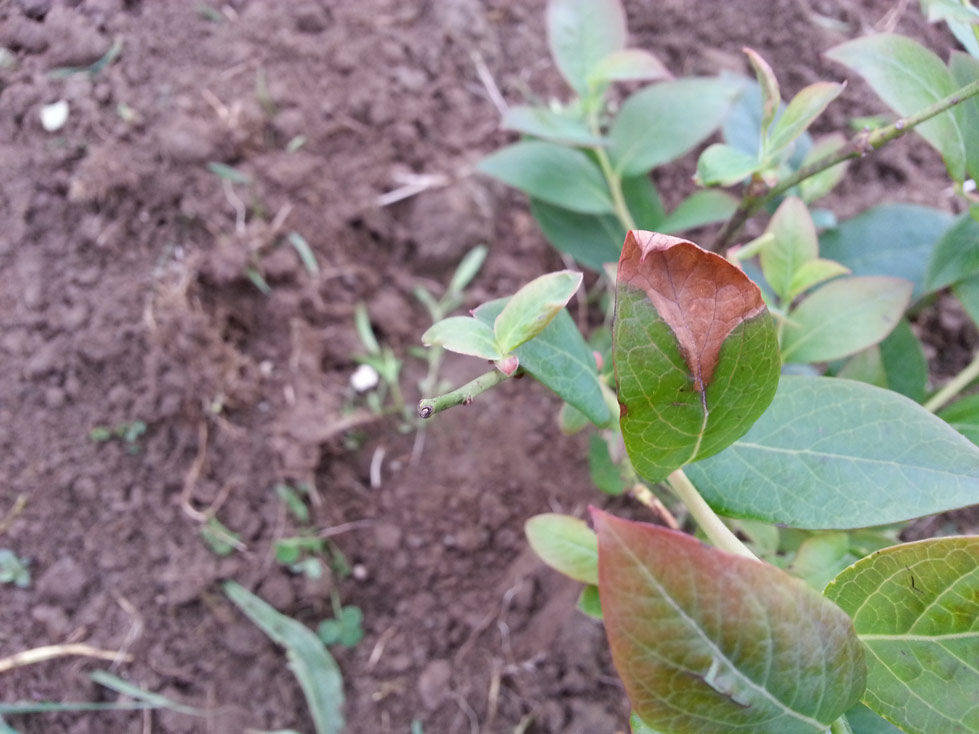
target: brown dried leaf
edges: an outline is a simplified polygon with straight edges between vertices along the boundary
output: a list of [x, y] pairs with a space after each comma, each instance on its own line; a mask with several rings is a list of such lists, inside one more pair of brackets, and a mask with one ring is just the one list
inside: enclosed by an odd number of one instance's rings
[[643, 290], [661, 317], [674, 332], [687, 365], [694, 378], [694, 388], [701, 394], [710, 382], [724, 341], [738, 325], [764, 311], [765, 305], [759, 288], [737, 268], [722, 257], [681, 238], [640, 230], [632, 230], [627, 234], [619, 266], [618, 277], [620, 282]]

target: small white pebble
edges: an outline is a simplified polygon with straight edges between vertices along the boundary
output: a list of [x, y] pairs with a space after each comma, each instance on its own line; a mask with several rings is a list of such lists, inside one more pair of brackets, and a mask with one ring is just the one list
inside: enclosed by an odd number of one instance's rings
[[40, 118], [42, 126], [47, 132], [54, 132], [62, 128], [67, 121], [69, 114], [69, 103], [64, 100], [60, 100], [54, 103], [43, 106], [40, 111]]
[[368, 576], [368, 572], [365, 566], [361, 564], [356, 564], [351, 568], [351, 573], [354, 578], [361, 581], [366, 580]]
[[971, 179], [968, 179], [963, 182], [963, 191], [966, 193], [970, 193], [975, 192], [977, 188], [977, 184], [975, 180]]
[[363, 393], [376, 387], [379, 381], [379, 376], [376, 370], [372, 366], [365, 364], [361, 364], [351, 376], [350, 381], [351, 386], [358, 392]]

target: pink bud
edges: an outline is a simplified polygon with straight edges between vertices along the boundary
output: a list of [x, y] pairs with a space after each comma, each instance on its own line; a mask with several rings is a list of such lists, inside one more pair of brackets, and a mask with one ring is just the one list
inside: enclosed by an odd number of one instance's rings
[[515, 354], [511, 354], [496, 362], [497, 368], [507, 376], [512, 376], [519, 366], [519, 359]]
[[602, 354], [597, 350], [592, 352], [596, 363], [597, 369], [600, 373], [603, 368], [604, 362]]

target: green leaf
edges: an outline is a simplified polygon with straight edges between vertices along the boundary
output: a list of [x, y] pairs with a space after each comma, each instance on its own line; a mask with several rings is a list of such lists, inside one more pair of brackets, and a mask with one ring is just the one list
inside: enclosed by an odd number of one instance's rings
[[976, 325], [979, 325], [979, 276], [974, 276], [958, 282], [953, 287], [953, 292], [962, 305], [965, 311]]
[[500, 360], [503, 355], [497, 344], [492, 328], [470, 317], [457, 316], [441, 320], [429, 328], [422, 336], [422, 343], [426, 346], [439, 345], [450, 351], [491, 360]]
[[589, 77], [606, 57], [625, 48], [627, 31], [624, 10], [618, 0], [550, 0], [547, 6], [546, 22], [549, 47], [553, 58], [559, 70], [569, 84], [579, 95], [584, 96], [589, 92]]
[[[955, 81], [939, 57], [916, 41], [906, 37], [892, 34], [879, 34], [860, 38], [841, 44], [826, 52], [827, 57], [845, 65], [862, 76], [886, 104], [902, 116], [911, 115], [952, 94], [957, 88]], [[915, 127], [916, 131], [941, 153], [950, 174], [957, 182], [965, 178], [965, 138], [955, 113], [945, 112]]]
[[836, 261], [851, 269], [854, 275], [887, 275], [904, 278], [914, 283], [913, 301], [925, 294], [924, 278], [934, 244], [953, 222], [951, 215], [933, 208], [907, 204], [888, 204], [875, 207], [851, 219], [844, 221], [836, 228], [823, 233], [820, 239], [820, 252], [822, 257]]
[[[820, 172], [802, 181], [799, 185], [800, 196], [807, 203], [811, 203], [830, 193], [835, 186], [845, 177], [849, 164], [847, 160]], [[835, 133], [822, 138], [815, 143], [802, 161], [800, 168], [820, 160], [834, 153], [846, 144], [846, 139], [842, 133]]]
[[314, 723], [317, 734], [342, 734], [344, 727], [342, 708], [344, 700], [342, 676], [334, 660], [314, 632], [298, 622], [278, 612], [268, 604], [238, 584], [230, 581], [224, 584], [225, 593], [266, 635], [276, 643], [286, 648], [289, 665], [303, 692]]
[[816, 535], [807, 539], [801, 544], [791, 565], [788, 570], [803, 580], [817, 591], [821, 592], [830, 581], [841, 571], [858, 559], [850, 551], [849, 537], [846, 533], [839, 532]]
[[583, 278], [582, 273], [565, 270], [540, 276], [522, 287], [511, 297], [495, 320], [493, 330], [499, 351], [504, 355], [538, 335], [563, 309], [580, 286]]
[[581, 612], [594, 619], [602, 620], [602, 613], [598, 586], [589, 584], [584, 587], [579, 597], [577, 607]]
[[762, 115], [759, 125], [762, 138], [767, 138], [767, 134], [772, 122], [773, 122], [781, 104], [781, 94], [777, 78], [770, 66], [757, 52], [750, 48], [744, 47], [743, 51], [747, 56], [756, 76], [761, 91]]
[[575, 580], [594, 585], [598, 583], [598, 566], [597, 541], [594, 533], [583, 520], [566, 515], [553, 513], [548, 513], [535, 516], [526, 521], [524, 529], [531, 547], [541, 560], [550, 567]]
[[906, 320], [902, 320], [885, 340], [880, 343], [879, 348], [882, 364], [886, 375], [887, 387], [920, 403], [925, 397], [928, 374], [928, 364], [920, 341], [914, 334]]
[[[957, 117], [965, 138], [966, 168], [970, 177], [975, 180], [979, 180], [979, 132], [979, 99], [973, 97], [963, 101], [953, 109]], [[949, 69], [957, 87], [964, 86], [979, 77], [979, 58], [957, 51], [952, 51], [949, 62]], [[966, 31], [976, 49], [975, 53], [979, 55], [979, 41], [973, 33], [972, 28], [967, 26]]]
[[598, 510], [592, 510], [598, 538], [600, 592], [604, 621], [613, 659], [634, 711], [646, 725], [675, 734], [698, 734], [702, 732], [741, 732], [755, 734], [825, 734], [830, 724], [857, 702], [864, 688], [866, 671], [860, 646], [848, 617], [801, 581], [772, 566], [705, 546], [693, 537], [659, 527], [619, 519]]
[[249, 184], [252, 180], [251, 176], [235, 168], [219, 162], [209, 162], [207, 166], [209, 170], [220, 178], [228, 181], [234, 184]]
[[826, 82], [818, 82], [804, 88], [793, 97], [783, 113], [775, 123], [768, 138], [766, 150], [767, 157], [775, 156], [799, 137], [825, 109], [845, 88], [845, 84]]
[[911, 300], [912, 284], [900, 278], [867, 276], [846, 278], [829, 282], [808, 296], [789, 313], [782, 340], [782, 357], [784, 362], [812, 363], [829, 361], [853, 354], [883, 340], [898, 323]]
[[[522, 368], [536, 379], [584, 414], [590, 420], [598, 426], [606, 426], [612, 418], [602, 392], [594, 356], [571, 317], [566, 310], [562, 310], [540, 334], [514, 351]], [[491, 324], [503, 310], [507, 300], [499, 299], [479, 306], [474, 312], [475, 318]]]
[[296, 251], [308, 273], [313, 277], [317, 277], [320, 272], [319, 264], [309, 244], [304, 237], [297, 232], [291, 230], [286, 237], [288, 241]]
[[797, 285], [796, 275], [803, 265], [818, 258], [818, 238], [808, 209], [800, 198], [790, 197], [783, 201], [773, 216], [767, 230], [774, 236], [774, 240], [763, 248], [760, 255], [762, 269], [766, 280], [785, 303], [791, 302], [793, 285]]
[[626, 230], [615, 215], [599, 215], [583, 214], [558, 207], [531, 197], [530, 211], [548, 242], [559, 251], [571, 256], [581, 265], [600, 272], [604, 263], [617, 261]]
[[448, 292], [452, 294], [461, 294], [476, 276], [484, 263], [488, 252], [486, 245], [480, 244], [469, 250], [459, 263], [449, 283]]
[[960, 399], [944, 408], [938, 413], [939, 417], [946, 421], [959, 432], [975, 444], [979, 444], [979, 394], [973, 394]]
[[621, 427], [628, 453], [639, 475], [656, 482], [680, 466], [718, 452], [744, 433], [770, 402], [777, 383], [779, 367], [774, 324], [765, 306], [760, 291], [742, 272], [721, 257], [678, 238], [635, 230], [628, 233], [619, 266], [613, 341], [613, 353], [622, 408]]
[[578, 146], [603, 146], [607, 141], [603, 138], [592, 134], [583, 122], [568, 115], [548, 108], [520, 105], [509, 108], [502, 118], [501, 128], [515, 131], [554, 142]]
[[565, 435], [573, 435], [583, 430], [591, 424], [590, 420], [579, 410], [568, 402], [563, 402], [559, 413], [558, 420], [559, 430]]
[[836, 376], [845, 379], [855, 380], [883, 388], [887, 388], [887, 377], [882, 360], [879, 346], [875, 345], [855, 354], [847, 360]]
[[[637, 228], [653, 231], [659, 231], [665, 217], [665, 213], [661, 199], [649, 175], [643, 175], [623, 178], [621, 182], [623, 197], [632, 216], [635, 221]], [[621, 250], [621, 243], [624, 239], [625, 233], [623, 228], [622, 235], [616, 242], [616, 261]]]
[[720, 454], [687, 467], [686, 472], [706, 500], [720, 514], [756, 519], [798, 528], [843, 529], [891, 523], [979, 503], [979, 449], [941, 420], [910, 400], [891, 391], [838, 378], [783, 376], [771, 406], [742, 438]]
[[601, 88], [613, 81], [633, 81], [666, 79], [671, 78], [671, 74], [659, 59], [651, 53], [641, 49], [630, 48], [614, 52], [603, 59], [595, 66], [588, 79], [589, 85], [593, 88]]
[[847, 719], [854, 734], [902, 734], [901, 730], [895, 727], [862, 704], [858, 705], [846, 712]]
[[936, 291], [979, 273], [979, 223], [968, 214], [962, 214], [942, 236], [935, 245], [925, 278], [925, 287], [927, 291]]
[[589, 440], [588, 458], [590, 475], [593, 483], [599, 490], [607, 494], [620, 495], [624, 493], [627, 487], [627, 482], [623, 479], [619, 466], [612, 460], [607, 442], [601, 435], [592, 434]]
[[629, 176], [646, 173], [653, 168], [683, 155], [705, 139], [717, 129], [743, 85], [738, 78], [705, 77], [701, 78], [686, 78], [658, 83], [633, 94], [625, 101], [610, 130], [611, 145], [610, 154], [617, 172]]
[[790, 302], [807, 290], [821, 283], [851, 272], [847, 267], [832, 260], [818, 258], [801, 264], [793, 275], [786, 300]]
[[674, 210], [667, 215], [660, 226], [660, 230], [666, 234], [673, 234], [703, 226], [727, 220], [737, 208], [738, 200], [729, 193], [718, 190], [702, 190], [694, 193], [689, 197], [681, 202]]
[[729, 186], [740, 182], [752, 175], [760, 167], [757, 158], [728, 145], [720, 143], [715, 143], [704, 150], [698, 161], [695, 181], [698, 185], [707, 186]]
[[612, 213], [614, 209], [609, 191], [601, 171], [584, 152], [553, 143], [538, 141], [522, 141], [500, 149], [479, 162], [477, 170], [500, 180], [529, 195], [560, 207], [587, 214]]
[[629, 721], [631, 734], [664, 734], [663, 732], [659, 732], [645, 724], [637, 714], [633, 713], [630, 717]]
[[979, 537], [951, 537], [930, 539], [887, 548], [861, 560], [841, 573], [827, 588], [825, 594], [851, 616], [856, 631], [867, 652], [868, 677], [864, 703], [909, 734], [961, 734], [979, 732], [979, 707], [976, 700], [979, 678]]

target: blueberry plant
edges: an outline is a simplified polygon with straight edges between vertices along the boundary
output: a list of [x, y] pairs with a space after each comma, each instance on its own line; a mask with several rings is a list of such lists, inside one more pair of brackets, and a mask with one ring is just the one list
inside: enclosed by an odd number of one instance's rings
[[[979, 399], [957, 396], [979, 377], [979, 357], [941, 390], [928, 395], [926, 361], [907, 315], [948, 288], [974, 319], [979, 314], [979, 12], [966, 0], [921, 0], [929, 20], [946, 22], [966, 51], [952, 50], [948, 63], [912, 39], [888, 33], [861, 37], [828, 50], [827, 57], [862, 76], [894, 114], [847, 137], [840, 133], [813, 140], [807, 130], [846, 85], [817, 81], [783, 103], [777, 75], [757, 51], [745, 49], [755, 80], [730, 75], [675, 79], [652, 53], [628, 47], [624, 12], [618, 0], [550, 0], [546, 14], [550, 51], [576, 97], [564, 104], [512, 107], [502, 123], [524, 137], [483, 160], [478, 169], [528, 194], [532, 214], [553, 246], [599, 274], [594, 293], [613, 295], [606, 322], [587, 342], [565, 308], [584, 276], [570, 270], [539, 276], [512, 296], [438, 322], [423, 335], [423, 343], [491, 361], [494, 368], [458, 389], [419, 402], [419, 416], [429, 418], [521, 373], [536, 378], [564, 400], [560, 424], [569, 431], [594, 424], [589, 456], [593, 480], [605, 492], [629, 492], [678, 528], [691, 519], [706, 542], [671, 528], [625, 520], [593, 507], [590, 521], [553, 513], [532, 517], [525, 526], [530, 544], [548, 565], [585, 585], [579, 607], [603, 620], [615, 665], [631, 703], [633, 734], [826, 734], [948, 734], [979, 730], [979, 537], [951, 536], [898, 544], [897, 532], [910, 519], [979, 503]], [[939, 151], [952, 180], [961, 216], [912, 205], [882, 205], [844, 222], [814, 204], [844, 178], [848, 159], [866, 155], [913, 130]], [[649, 172], [704, 143], [720, 127], [723, 138], [699, 154], [695, 179], [703, 188], [666, 213]], [[722, 224], [709, 249], [675, 234], [711, 223]], [[748, 242], [738, 240], [744, 223], [765, 211], [771, 215], [764, 233]], [[614, 108], [609, 90], [618, 81], [651, 81]], [[740, 185], [740, 197], [722, 189]]]

